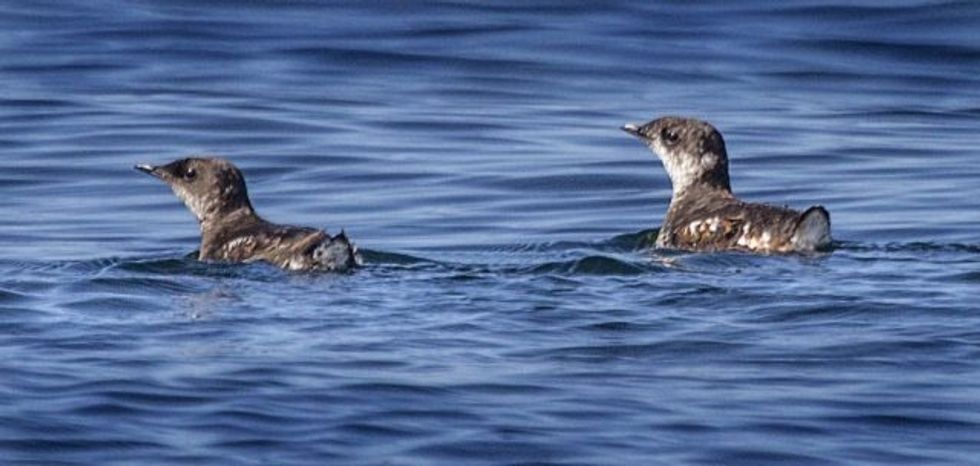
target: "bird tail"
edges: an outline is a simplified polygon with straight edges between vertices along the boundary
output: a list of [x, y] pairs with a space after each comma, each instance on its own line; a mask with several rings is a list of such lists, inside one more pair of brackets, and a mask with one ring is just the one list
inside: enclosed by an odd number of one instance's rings
[[363, 260], [356, 245], [349, 240], [343, 229], [339, 234], [328, 238], [321, 242], [313, 251], [313, 256], [318, 263], [318, 268], [328, 271], [336, 271], [341, 272], [350, 270], [363, 264]]
[[832, 241], [831, 236], [831, 225], [829, 212], [820, 205], [808, 208], [799, 218], [792, 239], [797, 251], [817, 251], [829, 249]]

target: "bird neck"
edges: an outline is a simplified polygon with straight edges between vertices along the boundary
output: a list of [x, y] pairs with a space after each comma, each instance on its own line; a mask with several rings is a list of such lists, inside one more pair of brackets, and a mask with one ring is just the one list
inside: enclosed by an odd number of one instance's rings
[[732, 201], [736, 199], [730, 189], [712, 184], [704, 183], [695, 183], [680, 191], [675, 190], [671, 199], [669, 209], [669, 213], [688, 210], [691, 207], [705, 206], [725, 202]]
[[200, 221], [200, 228], [203, 236], [207, 236], [215, 234], [233, 227], [248, 225], [257, 222], [261, 220], [249, 204], [246, 204], [231, 210], [216, 211], [204, 216]]

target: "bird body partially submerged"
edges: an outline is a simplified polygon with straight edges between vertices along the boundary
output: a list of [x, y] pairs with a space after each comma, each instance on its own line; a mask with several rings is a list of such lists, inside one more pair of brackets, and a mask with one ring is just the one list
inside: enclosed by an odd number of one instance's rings
[[215, 158], [187, 158], [163, 166], [136, 165], [136, 169], [155, 176], [168, 184], [199, 221], [201, 232], [199, 260], [206, 261], [239, 262], [265, 261], [288, 270], [347, 271], [362, 263], [356, 245], [351, 243], [344, 232], [333, 236], [322, 230], [312, 228], [274, 224], [258, 216], [251, 204], [243, 176], [238, 168], [226, 160]]
[[732, 193], [729, 180], [727, 151], [721, 134], [708, 123], [692, 119], [672, 117], [663, 117], [642, 125], [628, 124], [622, 129], [640, 138], [658, 155], [667, 171], [673, 188], [672, 199], [657, 239], [657, 247], [699, 251], [739, 250], [762, 253], [811, 252], [828, 248], [831, 242], [829, 213], [822, 206], [815, 206], [802, 213], [788, 208], [740, 201]]

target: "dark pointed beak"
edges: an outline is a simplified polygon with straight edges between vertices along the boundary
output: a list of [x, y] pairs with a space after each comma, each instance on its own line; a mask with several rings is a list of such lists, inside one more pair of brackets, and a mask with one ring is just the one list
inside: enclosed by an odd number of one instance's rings
[[138, 164], [133, 166], [135, 170], [149, 174], [153, 176], [159, 177], [158, 167], [147, 164]]
[[632, 123], [628, 123], [621, 127], [622, 130], [636, 137], [645, 138], [645, 136], [641, 132], [641, 125], [636, 124]]

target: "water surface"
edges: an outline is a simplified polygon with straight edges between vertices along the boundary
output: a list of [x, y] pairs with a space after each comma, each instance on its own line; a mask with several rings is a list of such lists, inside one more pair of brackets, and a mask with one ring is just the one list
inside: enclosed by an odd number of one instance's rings
[[[972, 464], [980, 455], [980, 239], [980, 132], [980, 7], [970, 1], [826, 2], [510, 2], [360, 3], [95, 1], [87, 3], [11, 2], [0, 7], [0, 398], [0, 461], [4, 464], [561, 464]], [[669, 253], [648, 247], [671, 196], [667, 177], [652, 155], [617, 127], [665, 114], [691, 115], [712, 121], [727, 137], [735, 192], [749, 200], [829, 208], [837, 241], [833, 254], [813, 257]], [[136, 162], [163, 163], [190, 154], [222, 154], [243, 167], [258, 212], [275, 221], [346, 230], [367, 252], [367, 266], [351, 275], [292, 275], [264, 265], [201, 264], [191, 258], [199, 235], [192, 217], [163, 185], [131, 169]]]

